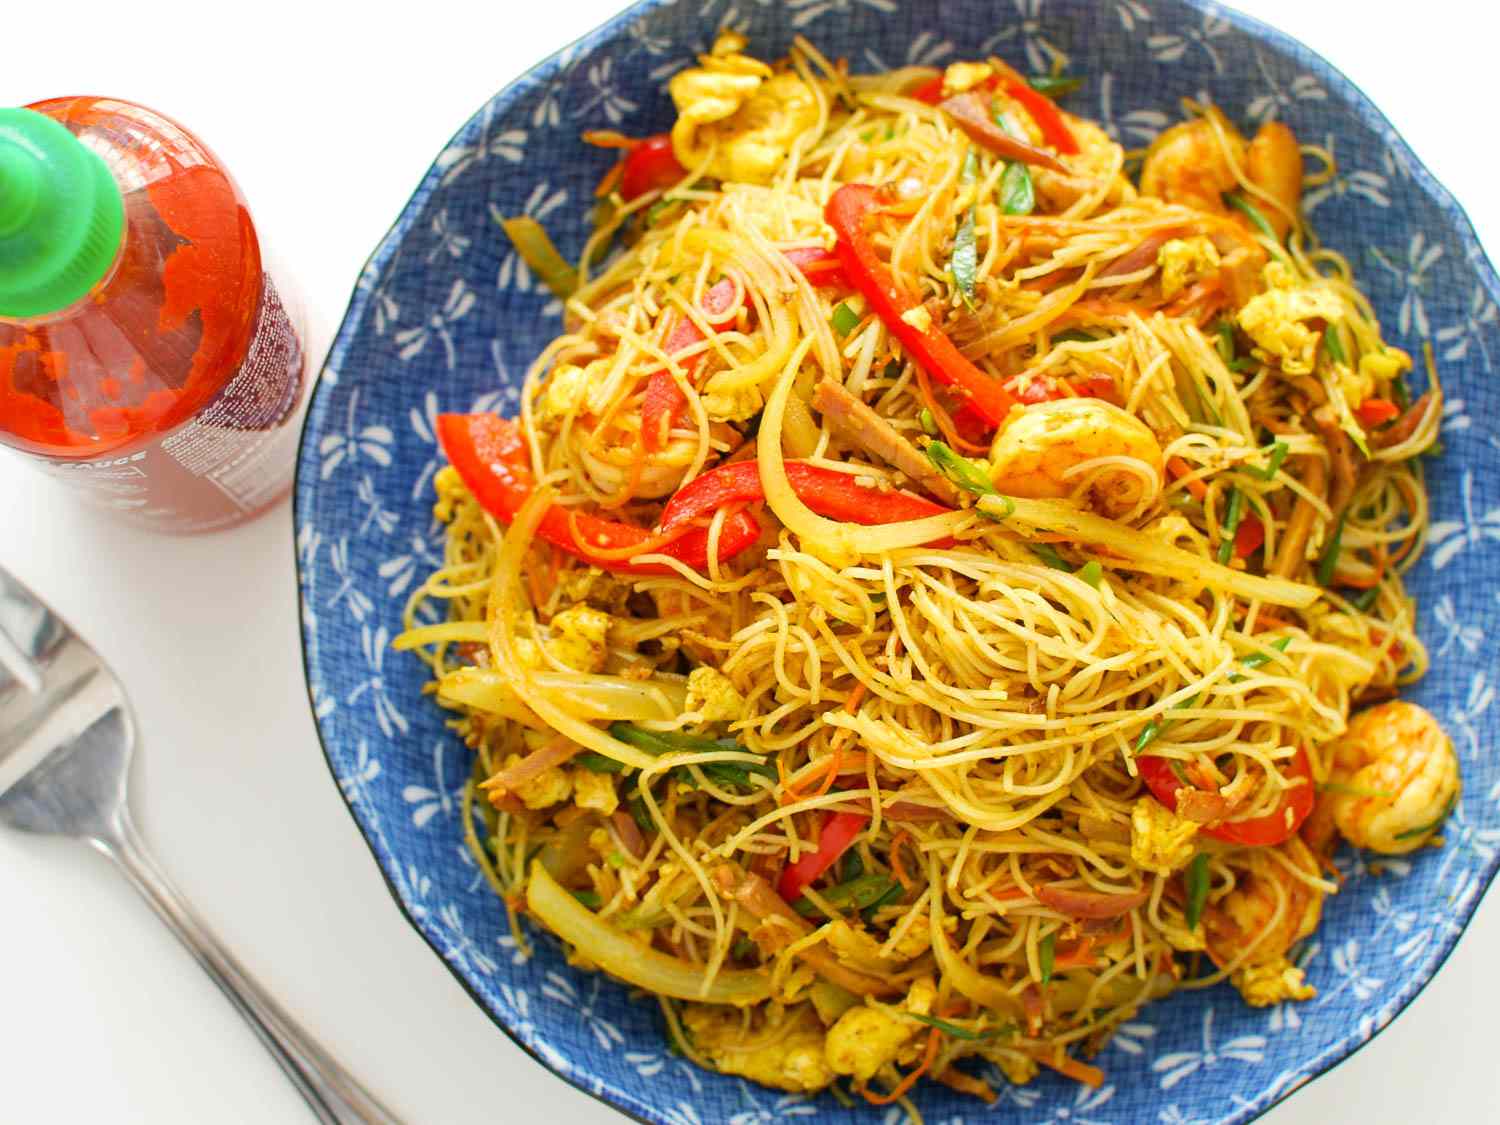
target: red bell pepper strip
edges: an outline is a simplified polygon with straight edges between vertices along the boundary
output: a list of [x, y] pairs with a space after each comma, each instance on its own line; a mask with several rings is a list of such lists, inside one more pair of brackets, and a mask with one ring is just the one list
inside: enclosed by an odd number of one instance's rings
[[790, 904], [801, 897], [806, 888], [831, 867], [849, 848], [868, 824], [869, 818], [865, 813], [837, 812], [828, 815], [823, 821], [816, 850], [804, 854], [784, 870], [778, 883], [778, 894]]
[[1394, 419], [1400, 415], [1400, 408], [1388, 400], [1380, 398], [1368, 398], [1353, 411], [1361, 424], [1367, 427], [1379, 426]]
[[907, 96], [930, 105], [938, 105], [943, 99], [944, 73], [939, 73], [938, 75], [914, 88]]
[[[442, 414], [437, 419], [437, 436], [448, 459], [481, 506], [498, 520], [509, 525], [535, 488], [524, 435], [515, 421], [491, 414]], [[634, 565], [628, 561], [591, 554], [589, 546], [611, 551], [643, 543], [650, 552], [668, 555], [697, 570], [707, 565], [708, 532], [698, 527], [670, 542], [654, 546], [649, 543], [661, 534], [628, 524], [554, 506], [545, 513], [537, 529], [537, 537], [559, 549], [607, 570], [643, 574], [672, 573], [664, 564]], [[724, 522], [719, 539], [719, 558], [724, 561], [759, 539], [760, 527], [750, 514], [738, 511]]]
[[[1247, 820], [1229, 821], [1203, 830], [1206, 835], [1225, 842], [1249, 846], [1263, 846], [1281, 843], [1294, 834], [1311, 812], [1315, 801], [1310, 762], [1304, 750], [1299, 748], [1288, 769], [1289, 779], [1302, 779], [1302, 783], [1286, 790], [1278, 808], [1271, 813]], [[1146, 755], [1136, 759], [1140, 774], [1155, 798], [1169, 810], [1176, 811], [1179, 791], [1185, 787], [1167, 759], [1156, 755]]]
[[[686, 399], [677, 383], [667, 371], [658, 371], [649, 378], [642, 400], [642, 440], [647, 451], [654, 452], [664, 447], [667, 435], [679, 420], [686, 405]], [[736, 298], [743, 294], [731, 278], [724, 278], [705, 293], [701, 308], [711, 327], [719, 330], [733, 323], [740, 303]], [[685, 317], [676, 323], [665, 341], [664, 348], [667, 354], [674, 356], [706, 338], [694, 321]], [[703, 352], [679, 361], [691, 378], [702, 361]]]
[[901, 318], [920, 304], [915, 299], [897, 289], [890, 272], [878, 256], [866, 228], [867, 219], [882, 206], [876, 190], [866, 184], [850, 184], [839, 188], [829, 200], [824, 214], [838, 237], [837, 248], [847, 276], [911, 357], [936, 381], [958, 388], [993, 428], [1001, 425], [1017, 402], [999, 380], [981, 370], [959, 352], [948, 336], [935, 325], [923, 330]]
[[1005, 93], [1019, 103], [1028, 112], [1039, 128], [1045, 141], [1060, 153], [1072, 155], [1080, 152], [1079, 145], [1055, 104], [1023, 81], [1008, 79], [1003, 84]]
[[[1047, 142], [1059, 152], [1066, 154], [1077, 154], [1080, 150], [1075, 138], [1052, 100], [1018, 78], [1007, 76], [1003, 78], [1003, 90], [1025, 109], [1037, 124]], [[936, 106], [943, 103], [944, 75], [940, 74], [910, 91], [909, 97]], [[976, 89], [991, 90], [1002, 83], [1001, 76], [995, 76], [980, 84]]]
[[[878, 525], [909, 521], [946, 513], [952, 510], [920, 497], [898, 491], [882, 491], [858, 483], [853, 475], [794, 460], [783, 462], [794, 493], [812, 510], [825, 518], [866, 525]], [[661, 519], [662, 530], [670, 530], [685, 522], [710, 516], [725, 505], [754, 503], [766, 499], [756, 461], [741, 461], [718, 466], [685, 485], [666, 503]]]
[[1260, 519], [1253, 515], [1247, 515], [1242, 518], [1235, 535], [1235, 555], [1240, 558], [1247, 558], [1263, 546], [1265, 539], [1265, 529]]
[[648, 192], [670, 186], [685, 177], [687, 173], [675, 156], [669, 134], [663, 133], [644, 138], [631, 147], [624, 159], [620, 184], [621, 196], [628, 202]]
[[802, 273], [813, 286], [846, 289], [850, 287], [838, 254], [818, 247], [802, 247], [783, 251], [784, 256]]
[[988, 445], [992, 428], [972, 405], [965, 403], [953, 411], [950, 416], [957, 434], [964, 439], [976, 445]]

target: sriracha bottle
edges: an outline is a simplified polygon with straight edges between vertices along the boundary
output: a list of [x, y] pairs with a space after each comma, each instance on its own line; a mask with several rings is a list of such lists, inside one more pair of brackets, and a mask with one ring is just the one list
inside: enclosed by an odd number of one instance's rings
[[86, 97], [49, 100], [24, 109], [0, 109], [0, 439], [94, 502], [148, 528], [177, 533], [208, 531], [237, 524], [265, 510], [289, 489], [307, 381], [297, 316], [263, 263], [261, 244], [240, 191], [213, 153], [193, 135], [163, 115], [121, 100]]

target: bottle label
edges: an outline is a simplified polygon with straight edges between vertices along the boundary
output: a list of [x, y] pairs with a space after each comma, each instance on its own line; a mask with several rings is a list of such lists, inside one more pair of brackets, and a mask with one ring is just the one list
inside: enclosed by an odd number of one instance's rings
[[207, 531], [239, 521], [244, 515], [270, 503], [289, 487], [301, 428], [296, 423], [304, 385], [302, 345], [269, 274], [265, 275], [256, 326], [244, 362], [218, 395], [195, 416], [146, 449], [85, 461], [48, 460], [41, 467], [71, 486], [87, 491], [93, 500], [158, 530], [174, 532]]

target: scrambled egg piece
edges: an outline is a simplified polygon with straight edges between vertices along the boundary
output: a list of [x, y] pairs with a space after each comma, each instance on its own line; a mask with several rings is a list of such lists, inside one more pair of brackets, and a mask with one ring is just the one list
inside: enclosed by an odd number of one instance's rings
[[1373, 383], [1391, 381], [1410, 370], [1412, 363], [1410, 356], [1400, 349], [1387, 347], [1378, 352], [1367, 352], [1360, 357], [1359, 366], [1359, 374]]
[[1185, 866], [1195, 853], [1194, 841], [1199, 829], [1198, 824], [1182, 818], [1150, 797], [1140, 797], [1132, 810], [1132, 831], [1131, 850], [1132, 858], [1141, 868], [1166, 876]]
[[[909, 961], [927, 952], [931, 947], [931, 927], [927, 910], [924, 906], [916, 915], [909, 926], [891, 948], [889, 955], [899, 962]], [[955, 929], [957, 924], [957, 918], [948, 917], [943, 920], [945, 930], [951, 931]]]
[[1377, 388], [1400, 376], [1411, 368], [1411, 359], [1405, 352], [1395, 348], [1387, 348], [1378, 352], [1367, 352], [1360, 357], [1357, 367], [1352, 370], [1342, 365], [1338, 365], [1339, 380], [1346, 402], [1356, 406], [1376, 394]]
[[613, 777], [604, 773], [596, 773], [585, 768], [579, 767], [572, 771], [573, 797], [575, 804], [581, 808], [597, 810], [606, 815], [611, 814], [617, 810], [619, 803]]
[[1157, 263], [1161, 273], [1161, 288], [1163, 298], [1171, 299], [1193, 282], [1219, 268], [1220, 257], [1213, 243], [1207, 237], [1197, 236], [1189, 239], [1172, 239], [1163, 244], [1158, 251]]
[[932, 315], [925, 305], [918, 305], [901, 314], [901, 320], [922, 333], [930, 332], [933, 326]]
[[574, 605], [554, 616], [550, 624], [551, 635], [548, 645], [549, 652], [562, 663], [581, 671], [592, 673], [602, 671], [607, 655], [607, 637], [612, 621], [610, 615], [587, 605]]
[[[544, 771], [535, 777], [517, 786], [511, 791], [527, 808], [535, 810], [549, 807], [567, 800], [572, 793], [574, 783], [569, 771], [558, 765]], [[510, 755], [504, 763], [507, 768], [521, 761], [520, 755]]]
[[623, 611], [632, 591], [630, 584], [597, 567], [588, 567], [566, 571], [560, 579], [560, 587], [563, 600], [570, 603], [585, 603], [603, 611], [617, 614]]
[[947, 97], [970, 90], [987, 81], [994, 73], [994, 69], [990, 64], [982, 62], [957, 62], [948, 66], [943, 74], [942, 95]]
[[791, 1092], [809, 1092], [822, 1089], [833, 1081], [834, 1075], [825, 1056], [823, 1030], [812, 1008], [803, 1005], [782, 1017], [793, 1022], [791, 1030], [767, 1046], [748, 1051], [736, 1049], [747, 1038], [764, 1039], [767, 1029], [744, 1030], [741, 1013], [732, 1008], [710, 1005], [689, 1004], [684, 1006], [682, 1020], [697, 1051], [717, 1070]]
[[[828, 1031], [825, 1049], [828, 1063], [834, 1073], [854, 1076], [858, 1081], [867, 1081], [896, 1060], [903, 1050], [923, 1029], [922, 1025], [881, 1008], [865, 1006], [849, 1009]], [[929, 1014], [937, 993], [930, 979], [922, 979], [913, 983], [903, 1006], [906, 1011], [924, 1015]]]
[[459, 504], [469, 499], [470, 494], [456, 470], [450, 465], [445, 465], [434, 476], [434, 488], [438, 498], [433, 507], [434, 518], [443, 523], [451, 521]]
[[685, 710], [689, 712], [699, 712], [704, 722], [727, 721], [741, 718], [746, 701], [728, 677], [718, 670], [708, 666], [699, 666], [689, 672]]
[[530, 637], [514, 637], [513, 644], [518, 662], [522, 667], [533, 670], [541, 669], [543, 663], [542, 656], [535, 642]]
[[1315, 988], [1306, 984], [1303, 970], [1292, 966], [1284, 957], [1272, 962], [1246, 966], [1231, 974], [1231, 982], [1239, 990], [1247, 1005], [1254, 1007], [1268, 1007], [1287, 1000], [1302, 1001], [1314, 998], [1317, 994]]
[[892, 962], [881, 956], [881, 943], [861, 927], [855, 926], [842, 918], [829, 924], [825, 930], [827, 944], [837, 954], [839, 961], [869, 973], [879, 973], [890, 970]]
[[710, 54], [699, 57], [700, 66], [680, 72], [670, 80], [669, 92], [679, 113], [671, 134], [675, 156], [684, 167], [695, 170], [707, 162], [706, 175], [725, 180], [767, 184], [800, 136], [816, 126], [818, 115], [816, 99], [807, 85], [793, 73], [774, 74], [768, 66], [741, 53], [747, 42], [742, 35], [728, 31], [721, 33]]
[[757, 385], [738, 388], [728, 391], [714, 391], [711, 382], [701, 400], [709, 420], [715, 422], [736, 422], [748, 420], [760, 412], [764, 404], [764, 396]]
[[561, 363], [552, 369], [538, 402], [539, 412], [543, 417], [560, 416], [579, 411], [585, 402], [591, 379], [588, 369], [573, 364]]
[[1345, 313], [1342, 302], [1335, 292], [1300, 284], [1289, 268], [1282, 262], [1270, 262], [1262, 273], [1269, 288], [1249, 301], [1238, 312], [1239, 324], [1258, 346], [1257, 353], [1265, 362], [1276, 363], [1289, 375], [1305, 375], [1313, 372], [1323, 331], [1306, 323], [1313, 320], [1336, 321]]

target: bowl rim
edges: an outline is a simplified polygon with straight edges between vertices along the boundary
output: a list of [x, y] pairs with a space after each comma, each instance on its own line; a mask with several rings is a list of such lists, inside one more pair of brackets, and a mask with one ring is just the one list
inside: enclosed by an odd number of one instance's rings
[[[667, 1118], [638, 1098], [603, 1082], [588, 1086], [571, 1067], [564, 1071], [523, 1040], [479, 992], [464, 969], [419, 921], [377, 846], [371, 827], [341, 784], [312, 691], [316, 638], [308, 623], [306, 565], [297, 545], [307, 519], [304, 479], [312, 433], [310, 408], [299, 437], [292, 494], [293, 556], [299, 608], [299, 636], [304, 687], [325, 767], [340, 798], [402, 918], [423, 940], [463, 990], [507, 1038], [552, 1075], [597, 1102], [643, 1125], [667, 1125]], [[1465, 207], [1426, 165], [1374, 99], [1320, 52], [1259, 18], [1209, 0], [1177, 0], [1204, 17], [1215, 17], [1317, 70], [1341, 103], [1361, 118], [1400, 159], [1423, 193], [1453, 221], [1466, 258], [1492, 301], [1500, 305], [1500, 278]], [[1500, 871], [1499, 852], [1479, 872], [1480, 887], [1464, 906], [1437, 950], [1426, 958], [1420, 974], [1385, 1010], [1386, 1018], [1366, 1034], [1354, 1026], [1292, 1072], [1289, 1080], [1277, 1082], [1216, 1121], [1214, 1125], [1248, 1125], [1355, 1054], [1389, 1027], [1435, 979], [1454, 951]], [[528, 67], [488, 99], [457, 127], [440, 153], [448, 148], [483, 114], [495, 112], [555, 72], [581, 47], [604, 42], [650, 13], [681, 0], [639, 0]], [[384, 268], [440, 183], [444, 172], [433, 162], [363, 265], [359, 276]], [[309, 397], [309, 403], [338, 383], [340, 363], [358, 334], [372, 293], [356, 283]]]

